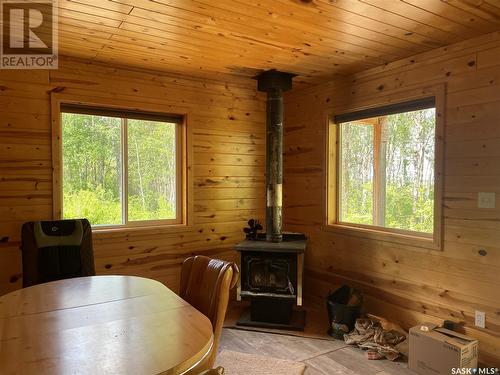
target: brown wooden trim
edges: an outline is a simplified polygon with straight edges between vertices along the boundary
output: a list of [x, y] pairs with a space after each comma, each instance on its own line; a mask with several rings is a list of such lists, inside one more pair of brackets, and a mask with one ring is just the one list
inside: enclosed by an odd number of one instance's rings
[[[113, 232], [119, 230], [133, 229], [142, 230], [152, 227], [171, 227], [178, 228], [187, 225], [193, 211], [192, 204], [192, 198], [188, 199], [193, 190], [188, 188], [188, 184], [193, 179], [189, 177], [192, 173], [191, 161], [192, 148], [188, 144], [192, 137], [188, 136], [187, 114], [177, 115], [182, 121], [176, 126], [176, 172], [177, 176], [176, 219], [137, 221], [130, 221], [125, 217], [125, 224], [94, 226], [92, 231], [104, 233]], [[51, 92], [52, 141], [53, 190], [53, 220], [62, 219], [63, 205], [62, 177], [63, 172], [62, 165], [62, 139], [61, 108], [104, 108], [103, 106], [89, 101], [85, 98], [70, 96], [66, 96], [62, 93]], [[110, 111], [123, 111], [120, 113], [132, 113], [136, 108], [119, 107], [106, 104], [106, 108], [110, 107]], [[123, 159], [128, 158], [126, 145], [122, 151]], [[128, 178], [121, 182], [127, 189]], [[126, 144], [126, 140], [122, 139], [122, 144]], [[126, 173], [126, 167], [121, 174]], [[153, 113], [146, 110], [144, 113]], [[82, 112], [70, 112], [74, 113], [84, 113]]]
[[61, 164], [62, 156], [62, 129], [61, 124], [60, 101], [56, 93], [51, 91], [51, 114], [52, 134], [51, 138], [52, 142], [52, 173], [53, 177], [52, 181], [53, 189], [53, 199], [52, 201], [53, 205], [52, 216], [53, 220], [58, 220], [62, 218], [63, 201], [62, 190], [62, 168]]
[[439, 248], [435, 242], [432, 234], [402, 230], [394, 228], [381, 227], [377, 226], [367, 226], [349, 223], [334, 223], [322, 227], [322, 230], [328, 232], [333, 232], [345, 235], [365, 238], [373, 240], [388, 242], [429, 249], [438, 250]]
[[184, 123], [183, 115], [160, 113], [157, 112], [143, 111], [136, 109], [116, 108], [104, 106], [92, 105], [86, 105], [62, 102], [60, 106], [60, 112], [79, 114], [96, 115], [110, 117], [114, 117], [132, 119], [152, 121], [167, 122], [179, 124]]
[[338, 168], [337, 151], [338, 147], [337, 143], [338, 135], [338, 126], [331, 122], [331, 116], [327, 114], [326, 129], [326, 133], [327, 135], [325, 145], [325, 154], [327, 155], [326, 162], [326, 184], [327, 190], [326, 194], [327, 202], [325, 220], [326, 224], [334, 223], [337, 218], [337, 212], [338, 208], [336, 194], [338, 187], [337, 172]]
[[333, 192], [335, 201], [336, 202], [334, 218], [334, 224], [339, 220], [341, 216], [342, 202], [339, 198], [340, 198], [341, 184], [341, 166], [342, 160], [341, 139], [342, 133], [341, 135], [342, 129], [340, 124], [336, 124], [335, 127], [336, 136], [335, 149], [335, 169], [336, 167], [335, 174], [335, 191]]
[[128, 223], [128, 155], [128, 122], [126, 118], [121, 118], [121, 130], [121, 151], [121, 180], [122, 188], [121, 188], [123, 196], [122, 202], [122, 222], [125, 227]]
[[142, 225], [138, 225], [109, 227], [92, 227], [93, 235], [96, 238], [109, 238], [109, 235], [115, 234], [119, 235], [136, 234], [144, 235], [153, 234], [155, 235], [160, 234], [167, 234], [172, 233], [187, 232], [191, 230], [187, 225], [183, 224], [163, 224], [153, 223], [147, 224]]
[[372, 126], [373, 130], [373, 197], [373, 224], [377, 226], [381, 226], [381, 219], [384, 215], [382, 209], [381, 198], [385, 201], [385, 197], [382, 197], [382, 185], [383, 181], [380, 180], [381, 168], [380, 164], [381, 158], [380, 152], [381, 140], [381, 127], [378, 121]]
[[193, 155], [192, 138], [191, 129], [188, 125], [188, 119], [187, 115], [184, 115], [183, 123], [178, 128], [180, 135], [178, 142], [180, 142], [180, 154], [178, 154], [180, 160], [178, 165], [182, 183], [179, 187], [180, 191], [179, 192], [182, 205], [179, 209], [180, 216], [177, 216], [182, 219], [181, 223], [185, 225], [192, 225], [193, 209], [192, 201], [193, 203], [193, 190], [192, 186], [193, 178], [192, 171]]
[[[349, 235], [360, 236], [382, 241], [393, 242], [432, 249], [441, 250], [443, 238], [442, 233], [443, 221], [442, 216], [444, 145], [444, 133], [445, 93], [445, 84], [439, 84], [425, 88], [417, 95], [407, 99], [404, 103], [420, 103], [419, 99], [423, 98], [423, 102], [430, 102], [429, 98], [431, 94], [436, 110], [435, 137], [434, 205], [434, 225], [432, 234], [382, 227], [376, 219], [382, 208], [376, 203], [375, 194], [381, 195], [379, 169], [374, 165], [374, 226], [340, 222], [340, 205], [342, 204], [340, 194], [340, 147], [340, 125], [333, 120], [339, 117], [330, 115], [328, 122], [327, 136], [328, 152], [327, 168], [328, 174], [327, 179], [328, 193], [327, 216], [326, 225], [323, 229], [327, 231], [337, 231]], [[370, 122], [374, 127], [374, 163], [380, 157], [381, 127]], [[376, 111], [377, 104], [365, 108], [363, 111], [367, 113]], [[332, 178], [336, 178], [335, 191], [331, 191], [332, 186], [330, 182]], [[331, 134], [335, 133], [335, 146], [332, 148]], [[332, 171], [332, 158], [336, 166]], [[331, 149], [334, 149], [334, 155], [332, 155]], [[399, 107], [396, 102], [394, 108]], [[337, 202], [332, 205], [331, 200]]]
[[377, 106], [337, 115], [334, 116], [334, 122], [337, 123], [353, 122], [358, 120], [371, 119], [376, 117], [387, 116], [387, 115], [413, 111], [435, 107], [435, 97], [424, 97], [420, 98], [397, 102], [386, 105]]
[[438, 249], [442, 250], [443, 234], [443, 227], [444, 223], [443, 216], [443, 209], [444, 199], [443, 195], [444, 187], [444, 165], [445, 145], [444, 141], [445, 133], [446, 96], [446, 84], [440, 84], [433, 87], [434, 93], [436, 100], [435, 148], [434, 185], [434, 240]]

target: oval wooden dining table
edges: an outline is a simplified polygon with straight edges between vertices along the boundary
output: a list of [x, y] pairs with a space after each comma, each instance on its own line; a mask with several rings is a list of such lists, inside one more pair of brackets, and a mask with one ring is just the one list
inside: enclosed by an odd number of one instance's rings
[[158, 281], [144, 278], [125, 276], [95, 276], [56, 281], [25, 288], [0, 297], [0, 374], [179, 374], [193, 366], [201, 360], [210, 352], [213, 341], [212, 325], [209, 319]]

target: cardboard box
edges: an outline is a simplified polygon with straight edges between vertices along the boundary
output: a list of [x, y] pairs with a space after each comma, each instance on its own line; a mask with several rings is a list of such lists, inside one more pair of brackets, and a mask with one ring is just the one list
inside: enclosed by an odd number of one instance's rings
[[409, 329], [409, 368], [423, 375], [451, 375], [452, 369], [463, 368], [476, 368], [478, 359], [478, 340], [472, 338], [437, 326], [430, 323], [425, 323]]

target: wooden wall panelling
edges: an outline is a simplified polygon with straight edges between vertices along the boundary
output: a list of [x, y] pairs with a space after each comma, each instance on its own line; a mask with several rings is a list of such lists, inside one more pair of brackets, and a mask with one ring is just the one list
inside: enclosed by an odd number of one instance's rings
[[140, 69], [128, 69], [61, 56], [60, 69], [52, 71], [0, 71], [0, 295], [21, 287], [20, 230], [24, 221], [51, 219], [53, 206], [58, 206], [52, 199], [51, 112], [50, 93], [55, 90], [60, 97], [95, 103], [186, 114], [192, 146], [188, 155], [191, 177], [188, 181], [191, 187], [190, 205], [192, 209], [190, 226], [176, 230], [159, 228], [118, 231], [94, 232], [94, 247], [97, 274], [128, 274], [154, 278], [177, 290], [181, 263], [189, 255], [199, 253], [231, 260], [235, 259], [234, 244], [244, 237], [242, 229], [251, 216], [263, 220], [264, 204], [264, 154], [265, 106], [264, 97], [256, 90], [254, 81], [236, 78], [229, 81], [203, 80], [182, 76], [172, 76]]
[[[449, 319], [460, 323], [464, 332], [480, 339], [480, 361], [493, 365], [500, 364], [500, 299], [499, 286], [500, 249], [498, 245], [499, 209], [477, 209], [477, 192], [482, 191], [500, 192], [500, 172], [496, 164], [500, 139], [498, 135], [499, 108], [500, 34], [493, 33], [478, 38], [453, 45], [352, 75], [346, 79], [288, 93], [285, 99], [285, 188], [284, 217], [286, 230], [305, 231], [311, 239], [306, 259], [306, 296], [322, 300], [330, 290], [343, 283], [349, 283], [363, 288], [367, 296], [367, 309], [400, 323], [407, 328], [424, 320], [438, 322]], [[444, 143], [443, 251], [430, 250], [323, 231], [326, 204], [326, 154], [324, 150], [326, 114], [345, 112], [357, 108], [403, 100], [436, 84], [447, 84]], [[486, 311], [486, 329], [481, 329], [474, 326], [474, 310]], [[314, 199], [301, 193], [309, 186], [319, 190]], [[487, 250], [483, 257], [478, 250]]]
[[[462, 42], [435, 49], [416, 55], [390, 63], [386, 65], [382, 65], [371, 69], [356, 73], [348, 78], [352, 81], [363, 81], [365, 78], [369, 80], [374, 77], [379, 77], [386, 75], [385, 73], [398, 71], [400, 73], [406, 70], [411, 70], [416, 63], [423, 63], [428, 65], [448, 59], [448, 55], [454, 58], [472, 52], [476, 52], [479, 54], [483, 51], [497, 48], [497, 40], [500, 32], [494, 32], [475, 38], [465, 40]], [[393, 74], [392, 78], [396, 78]]]
[[48, 92], [49, 86], [48, 71], [0, 71], [0, 260], [0, 294], [21, 287], [21, 264], [19, 247], [20, 241], [20, 230], [22, 223], [28, 220], [42, 219], [50, 216], [52, 191], [51, 182], [50, 129], [50, 105]]

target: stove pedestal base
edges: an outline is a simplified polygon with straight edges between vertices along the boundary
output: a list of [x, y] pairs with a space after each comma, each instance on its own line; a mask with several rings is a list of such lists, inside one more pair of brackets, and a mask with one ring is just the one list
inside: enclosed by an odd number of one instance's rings
[[239, 326], [257, 327], [261, 328], [278, 329], [284, 330], [303, 331], [305, 326], [305, 321], [306, 311], [302, 309], [296, 310], [292, 310], [291, 316], [290, 320], [288, 324], [282, 323], [277, 323], [262, 321], [256, 321], [251, 319], [251, 309], [249, 308], [242, 314], [236, 325]]

